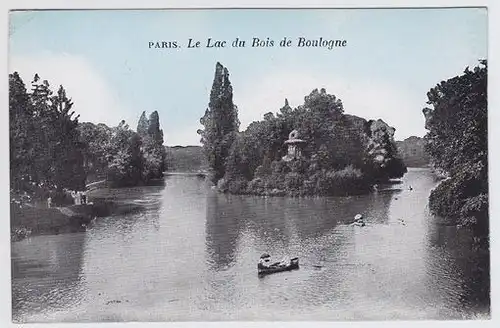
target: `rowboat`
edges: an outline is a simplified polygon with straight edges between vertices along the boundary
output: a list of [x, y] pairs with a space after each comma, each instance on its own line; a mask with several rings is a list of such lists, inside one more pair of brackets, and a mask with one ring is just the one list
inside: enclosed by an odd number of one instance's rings
[[298, 257], [297, 257], [290, 259], [289, 263], [282, 263], [284, 262], [274, 264], [269, 266], [265, 266], [260, 263], [258, 265], [258, 275], [261, 276], [274, 273], [299, 269], [299, 261]]
[[354, 222], [350, 224], [353, 226], [357, 226], [364, 227], [365, 225], [364, 219], [362, 215], [361, 214], [357, 214], [354, 218]]

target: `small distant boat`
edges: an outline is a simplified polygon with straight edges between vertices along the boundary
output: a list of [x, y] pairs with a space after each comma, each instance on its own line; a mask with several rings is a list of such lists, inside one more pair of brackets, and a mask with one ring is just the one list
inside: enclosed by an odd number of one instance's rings
[[297, 257], [290, 259], [289, 263], [285, 263], [281, 262], [273, 264], [269, 266], [265, 266], [260, 263], [258, 265], [258, 275], [261, 276], [274, 273], [299, 269], [299, 261], [298, 257]]
[[357, 226], [364, 227], [365, 225], [364, 219], [362, 215], [361, 214], [357, 214], [354, 218], [354, 222], [350, 224], [353, 226]]

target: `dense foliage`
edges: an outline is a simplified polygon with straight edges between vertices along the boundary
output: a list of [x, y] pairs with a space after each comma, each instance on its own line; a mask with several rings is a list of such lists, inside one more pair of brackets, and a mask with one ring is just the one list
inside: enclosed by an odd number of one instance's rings
[[441, 183], [430, 195], [430, 208], [434, 213], [457, 220], [460, 224], [473, 226], [485, 232], [488, 228], [488, 176], [487, 139], [487, 61], [481, 61], [479, 66], [475, 67], [472, 71], [468, 68], [460, 75], [438, 84], [428, 92], [428, 103], [433, 108], [425, 108], [423, 112], [426, 117], [426, 127], [429, 131], [425, 137], [427, 151], [430, 155], [434, 166], [446, 172], [449, 178]]
[[108, 152], [107, 180], [114, 186], [134, 186], [139, 184], [143, 181], [142, 176], [143, 165], [144, 163], [141, 150], [141, 144], [142, 144], [140, 136], [129, 128], [125, 121], [121, 121], [117, 127], [113, 128], [110, 143], [110, 148]]
[[144, 111], [138, 123], [137, 132], [142, 141], [141, 151], [142, 151], [144, 163], [142, 169], [142, 176], [144, 181], [147, 182], [152, 179], [156, 179], [163, 176], [163, 173], [166, 169], [166, 151], [163, 145], [164, 141], [163, 132], [160, 128], [159, 115], [157, 111], [155, 111], [150, 114], [149, 120], [145, 120], [146, 114]]
[[[232, 193], [309, 195], [344, 195], [362, 193], [370, 190], [372, 184], [385, 181], [390, 178], [400, 177], [407, 171], [398, 157], [393, 138], [394, 130], [381, 121], [369, 121], [353, 116], [343, 114], [343, 107], [341, 101], [323, 90], [313, 90], [305, 99], [304, 104], [293, 110], [285, 100], [285, 106], [275, 115], [271, 113], [266, 114], [263, 121], [254, 122], [243, 132], [239, 134], [231, 149], [226, 165], [226, 174], [223, 180], [219, 182], [219, 187]], [[297, 130], [305, 145], [300, 158], [290, 161], [282, 159], [287, 152], [284, 142], [293, 129]]]
[[123, 120], [117, 127], [111, 128], [103, 124], [80, 123], [72, 110], [73, 103], [67, 96], [64, 88], [60, 86], [57, 92], [53, 93], [48, 82], [35, 75], [30, 93], [26, 88], [18, 73], [9, 74], [10, 151], [11, 164], [10, 169], [12, 199], [32, 199], [31, 195], [43, 199], [55, 193], [63, 195], [63, 190], [85, 190], [85, 182], [100, 179], [106, 179], [114, 186], [130, 186], [146, 183], [153, 179], [162, 177], [165, 167], [165, 150], [163, 144], [163, 133], [160, 128], [158, 112], [153, 112], [148, 120], [142, 115], [138, 127], [138, 133], [132, 131]]
[[229, 151], [239, 129], [239, 121], [237, 115], [237, 109], [233, 102], [233, 92], [231, 84], [229, 80], [229, 71], [219, 63], [216, 64], [215, 74], [211, 91], [209, 105], [200, 121], [205, 129], [197, 131], [201, 136], [201, 141], [206, 158], [212, 175], [211, 180], [215, 183], [225, 175], [225, 164]]
[[86, 145], [84, 152], [84, 166], [87, 176], [88, 181], [94, 181], [104, 179], [106, 178], [108, 163], [111, 159], [111, 151], [112, 147], [111, 143], [113, 132], [112, 128], [111, 128], [106, 125], [101, 123], [97, 125], [89, 122], [84, 122], [79, 124], [78, 129], [80, 132], [80, 138]]
[[[251, 123], [245, 131], [237, 133], [238, 119], [232, 99], [232, 90], [221, 91], [221, 85], [230, 86], [229, 82], [220, 83], [221, 76], [229, 76], [226, 69], [217, 63], [214, 85], [211, 96], [211, 105], [216, 98], [220, 107], [211, 107], [202, 119], [206, 129], [202, 132], [205, 153], [211, 168], [215, 173], [212, 181], [218, 185], [219, 189], [233, 193], [311, 195], [342, 195], [365, 192], [369, 190], [373, 184], [400, 177], [407, 171], [398, 155], [393, 136], [394, 130], [382, 121], [367, 121], [361, 118], [344, 114], [342, 102], [333, 95], [327, 93], [325, 89], [314, 90], [304, 98], [304, 104], [293, 109], [285, 99], [285, 105], [276, 113], [265, 113], [263, 120]], [[297, 130], [305, 145], [300, 158], [290, 161], [282, 158], [287, 154], [287, 148], [284, 144], [292, 130]], [[220, 115], [229, 111], [230, 115]]]
[[13, 192], [27, 191], [34, 192], [38, 189], [55, 190], [61, 191], [64, 187], [79, 191], [85, 187], [85, 173], [83, 169], [83, 153], [84, 145], [80, 142], [78, 128], [78, 117], [73, 117], [74, 113], [71, 109], [73, 104], [66, 94], [64, 89], [61, 85], [55, 95], [51, 90], [48, 82], [35, 75], [32, 85], [32, 91], [28, 93], [23, 82], [17, 73], [9, 74], [9, 99], [10, 129], [10, 155], [11, 161], [10, 174], [11, 178], [10, 187]]
[[85, 153], [87, 175], [93, 179], [106, 179], [113, 186], [134, 186], [140, 184], [146, 184], [151, 180], [161, 178], [166, 168], [165, 163], [166, 152], [163, 143], [163, 132], [160, 128], [158, 112], [154, 111], [150, 116], [149, 120], [145, 119], [145, 111], [141, 116], [136, 133], [123, 121], [116, 127], [111, 128], [103, 124], [84, 123], [79, 125], [82, 141], [87, 145]]

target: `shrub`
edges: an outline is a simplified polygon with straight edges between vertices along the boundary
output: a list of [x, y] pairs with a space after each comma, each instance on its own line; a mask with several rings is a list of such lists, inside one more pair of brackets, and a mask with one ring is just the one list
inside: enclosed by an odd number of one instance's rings
[[248, 181], [243, 177], [235, 177], [237, 178], [229, 179], [227, 181], [227, 189], [230, 193], [237, 194], [245, 194], [247, 189]]
[[429, 199], [429, 205], [432, 213], [445, 217], [453, 223], [459, 224], [465, 226], [476, 226], [480, 222], [482, 226], [476, 228], [486, 228], [488, 220], [483, 219], [488, 217], [488, 195], [484, 193], [477, 195], [470, 195], [471, 190], [478, 190], [470, 187], [474, 181], [468, 180], [464, 180], [464, 175], [456, 175], [446, 180], [443, 180], [431, 193]]
[[488, 209], [488, 194], [481, 194], [476, 196], [467, 198], [464, 202], [460, 212], [461, 217], [481, 217], [487, 215]]
[[462, 194], [460, 184], [455, 177], [450, 179], [442, 181], [431, 193], [429, 197], [429, 206], [432, 213], [437, 214], [450, 219], [454, 218], [458, 218], [460, 215], [462, 204]]
[[302, 187], [304, 179], [303, 175], [299, 173], [293, 172], [291, 172], [286, 174], [284, 181], [284, 186], [287, 191], [294, 191], [298, 190]]
[[266, 189], [266, 187], [264, 181], [260, 178], [255, 178], [249, 182], [247, 186], [247, 193], [256, 195], [260, 195], [264, 193]]
[[223, 178], [217, 181], [217, 189], [222, 192], [227, 192], [228, 188], [228, 184], [226, 180], [226, 179]]
[[289, 162], [289, 165], [286, 165], [289, 167], [291, 172], [299, 173], [300, 174], [304, 174], [307, 170], [309, 166], [309, 165], [308, 161], [302, 158], [300, 158], [300, 159]]
[[316, 182], [312, 179], [306, 179], [303, 181], [303, 185], [302, 189], [305, 195], [311, 195], [316, 194]]
[[281, 160], [277, 161], [273, 161], [271, 164], [271, 170], [273, 175], [285, 174], [289, 172], [290, 172], [290, 168], [288, 167], [287, 163]]
[[359, 193], [368, 190], [369, 186], [364, 180], [363, 175], [359, 169], [356, 169], [351, 166], [348, 166], [339, 171], [330, 170], [320, 175], [315, 175], [317, 192], [321, 194], [336, 195], [346, 195], [354, 193]]

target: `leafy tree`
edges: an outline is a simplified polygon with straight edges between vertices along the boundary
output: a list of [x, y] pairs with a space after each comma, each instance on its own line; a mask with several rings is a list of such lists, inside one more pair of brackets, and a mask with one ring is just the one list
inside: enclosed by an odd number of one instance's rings
[[62, 85], [54, 94], [47, 80], [42, 80], [37, 73], [31, 83], [31, 92], [27, 91], [23, 81], [16, 72], [9, 75], [9, 92], [11, 179], [12, 198], [16, 198], [16, 194], [29, 193], [25, 198], [34, 199], [45, 198], [52, 192], [54, 201], [61, 195], [64, 188], [75, 190], [82, 190], [85, 185], [86, 173], [84, 169], [84, 143], [81, 142], [78, 127], [78, 116], [74, 117], [72, 109], [73, 104]]
[[149, 122], [146, 116], [146, 112], [144, 111], [143, 111], [140, 117], [137, 127], [137, 133], [138, 133], [140, 137], [144, 137], [148, 135]]
[[53, 128], [49, 145], [53, 147], [51, 151], [53, 155], [51, 162], [51, 166], [52, 172], [51, 177], [58, 189], [67, 188], [75, 190], [84, 190], [86, 177], [83, 167], [83, 150], [84, 146], [79, 139], [79, 132], [77, 128], [79, 115], [73, 118], [74, 112], [72, 110], [73, 102], [67, 96], [64, 88], [60, 86], [56, 94], [50, 98], [50, 113], [49, 118], [51, 122], [50, 126]]
[[144, 111], [138, 125], [139, 134], [131, 130], [123, 120], [117, 127], [110, 128], [103, 124], [79, 123], [78, 118], [73, 110], [73, 103], [61, 85], [55, 93], [51, 90], [49, 83], [36, 74], [31, 84], [31, 92], [28, 92], [22, 80], [17, 73], [9, 74], [9, 94], [11, 178], [11, 189], [15, 199], [18, 192], [28, 192], [46, 198], [49, 192], [57, 191], [54, 196], [61, 195], [62, 189], [82, 190], [88, 177], [93, 178], [106, 178], [115, 186], [133, 186], [146, 182], [150, 179], [161, 177], [165, 167], [165, 149], [163, 145], [163, 132], [160, 128], [158, 112], [153, 112], [147, 121]]
[[343, 115], [343, 106], [341, 100], [336, 98], [335, 96], [326, 92], [326, 89], [323, 88], [318, 91], [318, 89], [314, 89], [309, 95], [304, 98], [304, 106], [312, 112], [327, 116], [331, 116], [335, 118], [339, 118], [342, 113]]
[[33, 104], [33, 109], [34, 109], [33, 113], [35, 117], [43, 117], [45, 113], [49, 112], [49, 106], [48, 99], [52, 96], [53, 92], [50, 90], [50, 86], [47, 80], [42, 80], [38, 74], [35, 74], [32, 82], [31, 83], [32, 87], [30, 97], [31, 95], [31, 100]]
[[153, 112], [144, 122], [147, 113], [143, 112], [138, 124], [138, 133], [131, 130], [123, 120], [117, 127], [110, 128], [103, 124], [84, 123], [79, 126], [81, 138], [85, 145], [85, 167], [87, 174], [94, 178], [106, 177], [109, 182], [116, 187], [125, 186], [132, 186], [149, 182], [150, 180], [162, 177], [165, 167], [165, 148], [163, 144], [163, 133], [159, 125], [159, 116], [157, 112]]
[[[281, 194], [282, 192], [294, 195], [312, 194], [331, 195], [340, 195], [367, 192], [371, 183], [401, 176], [407, 171], [400, 159], [393, 138], [394, 130], [382, 121], [370, 122], [358, 117], [344, 114], [342, 102], [333, 95], [327, 93], [325, 89], [316, 89], [304, 98], [304, 104], [293, 110], [285, 99], [285, 104], [276, 115], [267, 112], [261, 121], [252, 122], [245, 131], [236, 134], [228, 155], [226, 159], [224, 181], [219, 185], [229, 192], [260, 194], [265, 193]], [[294, 129], [298, 130], [300, 136], [306, 143], [302, 158], [290, 161], [282, 160], [287, 151], [284, 141], [288, 139], [288, 135]]]
[[39, 185], [49, 188], [54, 188], [54, 183], [52, 180], [52, 163], [54, 143], [54, 137], [55, 132], [52, 126], [53, 122], [50, 112], [50, 98], [53, 94], [47, 80], [42, 80], [36, 73], [31, 84], [32, 86], [30, 96], [33, 109], [33, 121], [37, 123], [34, 124], [33, 145], [32, 150], [34, 154], [32, 165], [34, 174], [33, 179]]
[[255, 160], [260, 160], [256, 155], [258, 151], [258, 147], [256, 147], [255, 143], [252, 143], [253, 139], [249, 138], [242, 134], [239, 134], [234, 136], [234, 141], [228, 155], [225, 167], [225, 178], [228, 180], [243, 178], [250, 181], [253, 177], [253, 172], [260, 163], [257, 164]]
[[394, 138], [395, 129], [389, 126], [381, 120], [371, 120], [367, 122], [365, 132], [368, 137], [367, 153], [365, 160], [365, 165], [364, 169], [373, 180], [375, 182], [381, 182], [388, 178], [397, 178], [402, 176], [407, 170], [398, 151]]
[[[110, 128], [103, 124], [84, 123], [80, 125], [81, 138], [86, 145], [85, 152], [85, 166], [87, 174], [97, 177], [105, 177], [114, 187], [131, 186], [147, 183], [152, 179], [161, 178], [163, 174], [165, 151], [163, 144], [163, 133], [159, 128], [158, 119], [158, 114], [152, 115], [152, 119], [146, 121], [147, 125], [142, 131], [146, 134], [141, 135], [131, 130], [123, 120], [117, 127]], [[152, 121], [156, 128], [149, 128]], [[145, 117], [145, 113], [141, 116]]]
[[164, 137], [163, 132], [160, 128], [159, 117], [159, 115], [157, 111], [153, 111], [149, 117], [147, 133], [155, 142], [155, 143], [159, 145], [163, 145], [164, 140], [163, 137]]
[[145, 120], [146, 115], [144, 111], [138, 123], [138, 134], [141, 138], [142, 142], [141, 150], [144, 158], [143, 165], [143, 170], [142, 174], [144, 182], [162, 177], [163, 173], [166, 169], [166, 151], [164, 145], [163, 131], [160, 128], [159, 115], [157, 111], [153, 111], [150, 115], [148, 120]]
[[[82, 145], [79, 140], [78, 125], [78, 117], [73, 118], [74, 113], [71, 109], [73, 104], [61, 85], [55, 96], [50, 89], [49, 83], [35, 74], [32, 84], [32, 91], [29, 95], [24, 92], [24, 85], [16, 72], [15, 72], [10, 78], [11, 86], [11, 125], [12, 129], [11, 136], [15, 143], [21, 143], [24, 150], [14, 147], [15, 153], [12, 157], [14, 164], [20, 155], [25, 163], [20, 165], [20, 171], [16, 173], [17, 178], [13, 178], [14, 184], [19, 177], [24, 181], [29, 180], [31, 185], [35, 185], [58, 189], [69, 188], [78, 190], [84, 188], [85, 175], [83, 168]], [[19, 107], [25, 107], [24, 111]], [[22, 129], [18, 128], [22, 125]]]
[[111, 157], [108, 166], [108, 180], [115, 186], [135, 186], [141, 184], [142, 180], [143, 159], [141, 149], [141, 140], [138, 134], [131, 130], [123, 119], [118, 126], [112, 129], [111, 145], [110, 150]]
[[426, 150], [435, 166], [447, 172], [450, 179], [442, 183], [430, 194], [430, 208], [434, 213], [448, 217], [458, 219], [459, 223], [472, 226], [479, 230], [484, 236], [488, 230], [488, 169], [487, 146], [487, 64], [486, 60], [481, 60], [479, 65], [472, 70], [467, 67], [462, 75], [451, 78], [438, 84], [428, 92], [428, 103], [431, 107], [423, 109], [426, 120], [426, 127], [429, 131], [425, 137], [426, 143]]
[[85, 144], [84, 155], [84, 165], [87, 175], [87, 179], [105, 178], [108, 167], [108, 164], [110, 160], [111, 147], [112, 129], [101, 123], [96, 125], [89, 122], [79, 123], [78, 127], [80, 134], [80, 139], [83, 144]]
[[210, 168], [212, 172], [212, 182], [215, 183], [225, 175], [225, 162], [232, 144], [235, 138], [235, 133], [239, 128], [239, 121], [237, 115], [237, 109], [233, 102], [233, 92], [231, 84], [229, 80], [229, 71], [219, 63], [216, 64], [215, 74], [211, 91], [209, 105], [204, 115], [200, 121], [205, 129], [197, 131], [201, 136], [201, 142]]
[[12, 190], [21, 190], [26, 188], [34, 177], [33, 176], [34, 172], [31, 164], [34, 158], [33, 147], [33, 136], [34, 132], [33, 119], [33, 110], [31, 102], [24, 83], [16, 71], [13, 74], [9, 74], [9, 113], [10, 121], [9, 130], [10, 142], [10, 184]]

